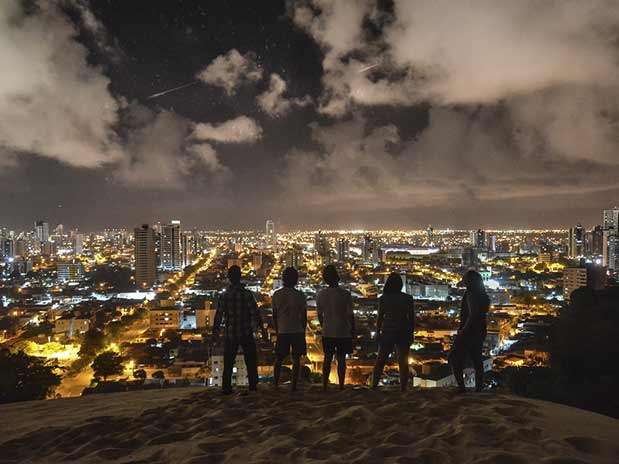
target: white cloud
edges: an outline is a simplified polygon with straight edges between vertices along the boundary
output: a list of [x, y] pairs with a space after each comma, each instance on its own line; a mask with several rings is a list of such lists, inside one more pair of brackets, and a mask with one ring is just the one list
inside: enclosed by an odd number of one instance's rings
[[33, 153], [52, 158], [74, 166], [85, 167], [95, 167], [120, 160], [122, 156], [113, 128], [117, 121], [118, 102], [112, 97], [108, 89], [109, 79], [98, 69], [87, 64], [87, 50], [73, 39], [77, 30], [59, 11], [53, 2], [39, 2], [36, 12], [26, 16], [17, 0], [5, 0], [0, 3], [0, 121], [0, 147], [4, 147], [4, 151], [18, 154]]
[[218, 56], [204, 69], [198, 73], [196, 77], [205, 83], [220, 87], [230, 96], [235, 94], [236, 90], [245, 83], [259, 81], [262, 77], [262, 70], [256, 62], [256, 58], [254, 54], [250, 52], [243, 55], [236, 49], [231, 49], [227, 54]]
[[261, 109], [272, 117], [279, 117], [286, 114], [294, 107], [303, 107], [308, 105], [312, 102], [311, 98], [307, 95], [302, 98], [286, 97], [287, 84], [278, 73], [271, 74], [269, 88], [263, 93], [257, 96], [256, 100]]
[[193, 137], [195, 140], [219, 142], [224, 143], [251, 143], [259, 140], [262, 136], [262, 129], [258, 123], [251, 118], [244, 116], [239, 117], [217, 124], [201, 123], [195, 124], [193, 131]]

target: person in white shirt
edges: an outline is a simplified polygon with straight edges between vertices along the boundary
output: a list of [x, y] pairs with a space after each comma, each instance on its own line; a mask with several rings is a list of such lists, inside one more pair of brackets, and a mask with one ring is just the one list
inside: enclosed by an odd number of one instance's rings
[[326, 390], [328, 386], [332, 360], [335, 354], [338, 364], [337, 369], [340, 390], [344, 388], [346, 369], [346, 355], [352, 353], [353, 349], [352, 343], [355, 331], [355, 325], [351, 293], [339, 286], [339, 275], [334, 265], [327, 265], [323, 270], [323, 279], [328, 286], [319, 292], [317, 298], [317, 309], [318, 317], [322, 327], [322, 341], [324, 354], [323, 367], [323, 389]]
[[298, 281], [298, 271], [292, 267], [288, 267], [283, 271], [282, 278], [284, 287], [276, 291], [272, 298], [273, 320], [277, 338], [275, 351], [276, 357], [274, 365], [274, 384], [276, 388], [279, 383], [283, 360], [292, 352], [292, 392], [297, 389], [300, 367], [300, 357], [306, 354], [306, 347], [305, 332], [307, 321], [307, 308], [305, 295], [300, 291], [294, 288]]

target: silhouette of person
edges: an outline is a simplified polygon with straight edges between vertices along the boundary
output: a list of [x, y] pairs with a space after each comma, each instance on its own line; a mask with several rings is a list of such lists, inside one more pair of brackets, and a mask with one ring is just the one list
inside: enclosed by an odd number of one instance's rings
[[460, 327], [457, 334], [449, 357], [449, 361], [460, 392], [465, 392], [463, 370], [467, 357], [472, 360], [475, 371], [475, 387], [478, 392], [482, 390], [483, 380], [483, 363], [482, 350], [487, 331], [486, 326], [486, 315], [490, 305], [489, 297], [486, 293], [481, 275], [472, 269], [464, 274], [462, 282], [466, 287], [466, 291], [461, 302]]
[[217, 340], [222, 324], [224, 328], [224, 366], [222, 384], [222, 393], [227, 394], [232, 393], [231, 379], [238, 349], [241, 345], [248, 374], [249, 391], [256, 391], [258, 380], [257, 365], [257, 352], [254, 332], [258, 326], [262, 329], [263, 337], [268, 338], [263, 325], [255, 299], [251, 291], [247, 290], [241, 282], [241, 271], [238, 266], [234, 265], [228, 269], [228, 277], [230, 284], [224, 293], [219, 297], [217, 307], [213, 330], [213, 336]]
[[317, 298], [317, 313], [322, 329], [322, 341], [324, 354], [323, 365], [323, 390], [327, 389], [333, 356], [337, 357], [337, 370], [340, 390], [344, 388], [346, 369], [346, 355], [352, 353], [352, 343], [355, 331], [355, 325], [351, 293], [339, 286], [340, 279], [336, 268], [332, 265], [326, 265], [323, 270], [323, 279], [328, 286], [319, 292]]
[[291, 351], [293, 364], [292, 373], [292, 390], [296, 391], [300, 369], [300, 357], [306, 354], [306, 348], [305, 331], [307, 323], [307, 307], [305, 294], [295, 288], [298, 281], [298, 271], [292, 267], [288, 267], [283, 271], [282, 278], [284, 287], [276, 291], [272, 296], [273, 321], [277, 337], [275, 351], [276, 357], [274, 365], [274, 386], [278, 386], [280, 378], [282, 362]]
[[402, 292], [403, 283], [400, 275], [394, 272], [390, 274], [385, 283], [383, 294], [379, 300], [377, 327], [379, 348], [372, 379], [372, 388], [376, 389], [381, 378], [386, 360], [396, 347], [397, 347], [400, 378], [400, 387], [402, 391], [406, 391], [409, 379], [409, 372], [408, 359], [414, 332], [414, 301], [412, 297]]

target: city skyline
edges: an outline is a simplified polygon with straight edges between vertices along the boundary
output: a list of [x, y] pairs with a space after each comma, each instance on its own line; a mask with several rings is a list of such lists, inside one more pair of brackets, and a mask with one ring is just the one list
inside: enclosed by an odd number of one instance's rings
[[0, 5], [0, 63], [7, 72], [0, 81], [0, 166], [0, 203], [6, 223], [23, 229], [36, 217], [93, 231], [112, 224], [130, 227], [164, 218], [178, 218], [190, 227], [212, 224], [222, 228], [261, 228], [265, 217], [300, 228], [422, 228], [429, 224], [439, 228], [570, 227], [578, 221], [587, 227], [599, 223], [597, 210], [614, 206], [619, 200], [617, 121], [616, 44], [619, 4], [603, 1], [558, 3], [525, 1], [510, 6], [480, 0], [466, 7], [413, 1], [324, 2], [320, 1], [234, 2], [226, 5], [136, 1], [119, 3], [78, 0], [35, 2], [26, 11], [18, 0], [8, 0]]

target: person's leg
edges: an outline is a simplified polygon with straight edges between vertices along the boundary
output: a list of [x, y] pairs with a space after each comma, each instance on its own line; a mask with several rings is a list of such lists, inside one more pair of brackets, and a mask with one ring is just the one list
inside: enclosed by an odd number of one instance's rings
[[243, 339], [242, 345], [246, 367], [247, 368], [249, 388], [250, 391], [255, 391], [257, 388], [258, 379], [257, 364], [257, 352], [255, 340], [253, 335]]
[[386, 360], [390, 353], [391, 349], [385, 344], [380, 343], [379, 348], [373, 372], [372, 381], [372, 388], [376, 389], [381, 378], [383, 373]]
[[278, 388], [281, 371], [281, 368], [283, 360], [283, 358], [277, 351], [276, 354], [274, 366], [274, 386]]
[[471, 343], [470, 356], [472, 360], [475, 372], [475, 388], [477, 392], [481, 391], [483, 387], [483, 378], [484, 376], [482, 351], [483, 347], [483, 337], [479, 340], [475, 340], [474, 343]]
[[448, 360], [450, 365], [457, 384], [460, 391], [465, 391], [464, 377], [463, 372], [463, 367], [464, 359], [462, 351], [462, 341], [457, 339], [454, 343], [452, 350], [449, 355]]
[[224, 342], [224, 365], [222, 379], [222, 391], [225, 393], [229, 393], [232, 391], [231, 380], [233, 369], [235, 363], [236, 355], [238, 348], [238, 341], [226, 338]]
[[322, 380], [323, 384], [323, 390], [327, 390], [331, 368], [331, 364], [333, 357], [333, 352], [329, 351], [325, 351], [324, 355], [323, 364]]
[[409, 377], [409, 366], [408, 361], [410, 349], [409, 345], [400, 345], [398, 348], [398, 360], [399, 364], [400, 384], [401, 391], [406, 391], [408, 387]]
[[296, 391], [299, 377], [300, 369], [300, 359], [301, 355], [293, 353], [292, 356], [292, 391]]
[[339, 386], [340, 391], [344, 388], [346, 371], [346, 353], [338, 350], [337, 357], [337, 367]]

